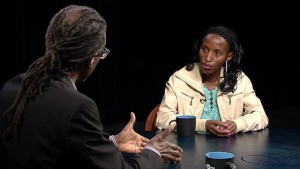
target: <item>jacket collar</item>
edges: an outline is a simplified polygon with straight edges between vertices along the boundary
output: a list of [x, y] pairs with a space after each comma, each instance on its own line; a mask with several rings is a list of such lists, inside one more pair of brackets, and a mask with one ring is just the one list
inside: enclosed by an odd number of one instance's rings
[[58, 71], [54, 73], [53, 74], [52, 76], [54, 81], [58, 81], [56, 80], [63, 82], [67, 87], [71, 87], [75, 89], [76, 91], [77, 89], [75, 85], [67, 75], [62, 72]]
[[[178, 71], [176, 72], [175, 76], [183, 81], [191, 87], [200, 92], [203, 93], [202, 84], [202, 79], [199, 66], [199, 63], [195, 63], [194, 65], [195, 65], [194, 69], [193, 69], [190, 71], [186, 70], [186, 66], [185, 66]], [[222, 68], [220, 76], [221, 81], [224, 73], [224, 69]]]

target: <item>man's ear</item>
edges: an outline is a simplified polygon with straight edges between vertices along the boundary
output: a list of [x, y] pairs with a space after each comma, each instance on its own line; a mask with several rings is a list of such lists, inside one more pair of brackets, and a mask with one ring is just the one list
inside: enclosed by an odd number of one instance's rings
[[95, 59], [96, 58], [92, 57], [88, 59], [87, 62], [89, 67], [92, 67], [95, 61]]

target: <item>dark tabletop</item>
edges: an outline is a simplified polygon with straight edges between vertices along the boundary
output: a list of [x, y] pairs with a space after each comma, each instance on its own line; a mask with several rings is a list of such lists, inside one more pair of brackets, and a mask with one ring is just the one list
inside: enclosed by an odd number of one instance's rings
[[[165, 163], [165, 169], [206, 169], [205, 164], [205, 153], [212, 151], [224, 151], [234, 153], [234, 163], [237, 169], [300, 169], [300, 128], [267, 128], [260, 131], [244, 133], [239, 133], [228, 138], [218, 137], [211, 135], [200, 133], [195, 134], [193, 137], [178, 137], [176, 133], [173, 133], [165, 138], [167, 140], [180, 146], [184, 150], [181, 162], [176, 164]], [[153, 136], [155, 132], [144, 132], [140, 134], [150, 138]]]

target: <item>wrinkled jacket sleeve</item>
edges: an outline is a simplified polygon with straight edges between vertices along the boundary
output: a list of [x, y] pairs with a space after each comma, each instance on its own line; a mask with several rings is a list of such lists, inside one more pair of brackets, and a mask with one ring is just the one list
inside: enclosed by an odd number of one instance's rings
[[117, 169], [142, 168], [149, 169], [158, 168], [162, 168], [163, 164], [163, 161], [159, 155], [154, 152], [150, 150], [143, 150], [132, 158], [124, 159], [122, 154], [111, 140], [109, 140], [109, 135], [103, 131], [98, 112], [97, 108], [94, 102], [90, 99], [86, 100], [83, 100], [82, 104], [77, 108], [74, 108], [75, 111], [70, 119], [66, 132], [68, 133], [66, 138], [67, 150], [68, 154], [71, 159], [73, 168], [90, 168], [88, 169], [96, 168]]
[[174, 73], [169, 79], [167, 83], [166, 84], [165, 91], [157, 116], [156, 122], [157, 126], [158, 129], [162, 129], [167, 127], [171, 121], [176, 119], [177, 109], [178, 104], [175, 88], [175, 81], [176, 79]]
[[233, 120], [237, 125], [237, 132], [241, 131], [243, 132], [260, 130], [266, 128], [269, 122], [269, 120], [264, 109], [260, 99], [257, 97], [250, 80], [246, 75], [243, 75], [242, 81], [240, 85], [243, 89], [243, 108], [244, 110], [242, 116], [238, 117], [237, 119]]

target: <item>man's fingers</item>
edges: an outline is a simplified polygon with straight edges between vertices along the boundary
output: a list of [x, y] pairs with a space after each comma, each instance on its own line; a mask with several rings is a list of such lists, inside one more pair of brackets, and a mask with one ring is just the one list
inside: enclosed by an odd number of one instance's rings
[[134, 112], [131, 112], [131, 115], [130, 113], [131, 117], [129, 122], [133, 124], [135, 123], [136, 119]]
[[183, 149], [178, 146], [174, 144], [170, 144], [169, 146], [171, 149], [179, 151], [181, 154], [183, 151]]
[[148, 143], [147, 142], [150, 140], [148, 138], [141, 136], [141, 138], [142, 142]]
[[141, 141], [141, 147], [145, 147], [149, 140], [149, 139], [146, 138], [140, 135], [139, 136], [139, 137]]
[[133, 128], [133, 126], [136, 120], [136, 119], [135, 115], [132, 111], [130, 115], [131, 117], [129, 121], [125, 127], [126, 128]]
[[174, 127], [173, 125], [169, 125], [160, 135], [162, 139], [163, 139], [173, 131]]
[[183, 150], [179, 147], [178, 146], [172, 147], [171, 148], [170, 144], [168, 148], [161, 151], [160, 150], [161, 154], [168, 154], [174, 157], [177, 157], [178, 158], [182, 156], [182, 154]]
[[143, 147], [145, 147], [147, 144], [148, 143], [142, 142], [141, 145]]
[[177, 162], [181, 160], [181, 158], [180, 157], [176, 157], [169, 153], [165, 153], [167, 154], [164, 153], [162, 154], [161, 155], [162, 159], [163, 157], [164, 162]]
[[154, 138], [158, 138], [163, 139], [173, 131], [174, 127], [174, 126], [169, 125], [166, 129], [161, 132], [153, 137]]

